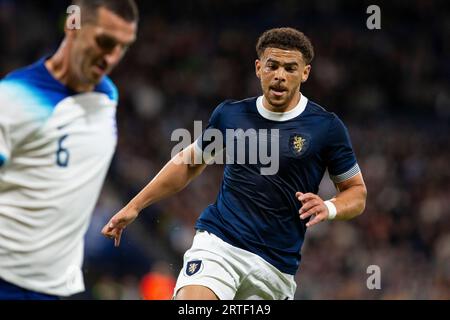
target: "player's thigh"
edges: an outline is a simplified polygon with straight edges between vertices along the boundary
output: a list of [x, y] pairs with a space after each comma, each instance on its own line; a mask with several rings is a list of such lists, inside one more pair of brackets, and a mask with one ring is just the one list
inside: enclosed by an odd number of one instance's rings
[[59, 300], [58, 296], [49, 295], [29, 290], [23, 288], [15, 285], [0, 278], [0, 300]]
[[215, 293], [209, 288], [204, 286], [198, 285], [187, 285], [179, 289], [175, 297], [175, 300], [219, 300], [219, 299]]
[[293, 300], [297, 286], [293, 275], [283, 273], [269, 263], [259, 258], [254, 259], [254, 267], [242, 283], [235, 295], [235, 300]]
[[210, 290], [217, 297], [222, 300], [232, 300], [236, 292], [240, 276], [235, 272], [236, 267], [233, 260], [228, 258], [229, 252], [223, 246], [218, 239], [205, 232], [200, 232], [196, 234], [192, 247], [185, 253], [183, 267], [179, 274], [173, 295], [179, 297], [179, 291], [183, 288], [190, 286], [195, 286], [188, 289], [189, 295], [194, 294], [199, 290], [201, 295], [210, 293], [208, 291], [204, 292], [204, 287]]
[[[219, 254], [197, 249], [188, 251], [185, 256], [183, 269], [180, 271], [174, 291], [174, 295], [176, 299], [180, 299], [180, 292], [184, 291], [183, 297], [188, 293], [190, 297], [194, 295], [208, 296], [215, 299], [226, 300], [234, 299], [233, 298], [237, 289], [236, 280], [231, 274], [232, 266], [229, 266], [226, 260]], [[211, 291], [213, 295], [209, 294]]]
[[26, 298], [26, 292], [24, 289], [5, 281], [0, 278], [0, 300], [25, 300]]
[[294, 296], [295, 292], [290, 286], [285, 286], [281, 288], [272, 284], [278, 280], [273, 278], [272, 282], [268, 279], [262, 279], [259, 277], [253, 277], [253, 275], [245, 280], [237, 292], [236, 291], [235, 300], [292, 300]]

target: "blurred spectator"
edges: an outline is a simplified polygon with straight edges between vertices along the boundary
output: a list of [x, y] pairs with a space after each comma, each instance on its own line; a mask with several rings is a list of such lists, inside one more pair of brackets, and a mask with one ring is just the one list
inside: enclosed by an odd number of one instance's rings
[[169, 270], [166, 262], [159, 261], [153, 266], [152, 270], [143, 277], [140, 282], [140, 292], [142, 299], [147, 300], [168, 300], [172, 299], [173, 293], [174, 287], [175, 289], [176, 279]]

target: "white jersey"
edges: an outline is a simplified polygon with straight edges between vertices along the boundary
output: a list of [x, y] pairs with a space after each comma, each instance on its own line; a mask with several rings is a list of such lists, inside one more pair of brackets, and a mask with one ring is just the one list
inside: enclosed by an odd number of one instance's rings
[[85, 290], [81, 268], [84, 251], [84, 236], [115, 149], [117, 138], [116, 118], [117, 90], [107, 77], [90, 93], [76, 93], [55, 80], [46, 68], [43, 59], [28, 67], [14, 72], [0, 81], [0, 278], [23, 288], [53, 295], [66, 296]]

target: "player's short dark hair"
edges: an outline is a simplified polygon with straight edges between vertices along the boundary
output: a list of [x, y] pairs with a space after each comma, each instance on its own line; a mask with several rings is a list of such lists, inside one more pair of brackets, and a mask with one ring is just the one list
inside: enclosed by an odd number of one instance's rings
[[314, 57], [314, 49], [308, 37], [301, 32], [293, 28], [286, 27], [282, 28], [276, 28], [265, 31], [259, 38], [256, 47], [256, 51], [259, 58], [261, 57], [267, 47], [276, 48], [288, 50], [292, 50], [292, 49], [300, 51], [302, 54], [306, 64], [310, 64]]
[[138, 22], [139, 18], [139, 11], [135, 0], [73, 0], [73, 5], [79, 6], [81, 10], [81, 17], [82, 23], [94, 20], [95, 21], [97, 17], [97, 13], [99, 8], [103, 7], [109, 10], [114, 13], [128, 22]]

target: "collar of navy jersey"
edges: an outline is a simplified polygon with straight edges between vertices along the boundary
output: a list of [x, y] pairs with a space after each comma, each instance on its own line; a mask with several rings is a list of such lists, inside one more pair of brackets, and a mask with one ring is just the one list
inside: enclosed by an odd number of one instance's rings
[[308, 98], [301, 94], [300, 99], [297, 105], [293, 109], [286, 112], [274, 112], [269, 110], [264, 107], [263, 102], [263, 96], [258, 96], [256, 103], [257, 109], [260, 115], [265, 118], [269, 120], [278, 121], [285, 121], [290, 120], [302, 114], [305, 109], [308, 102]]

